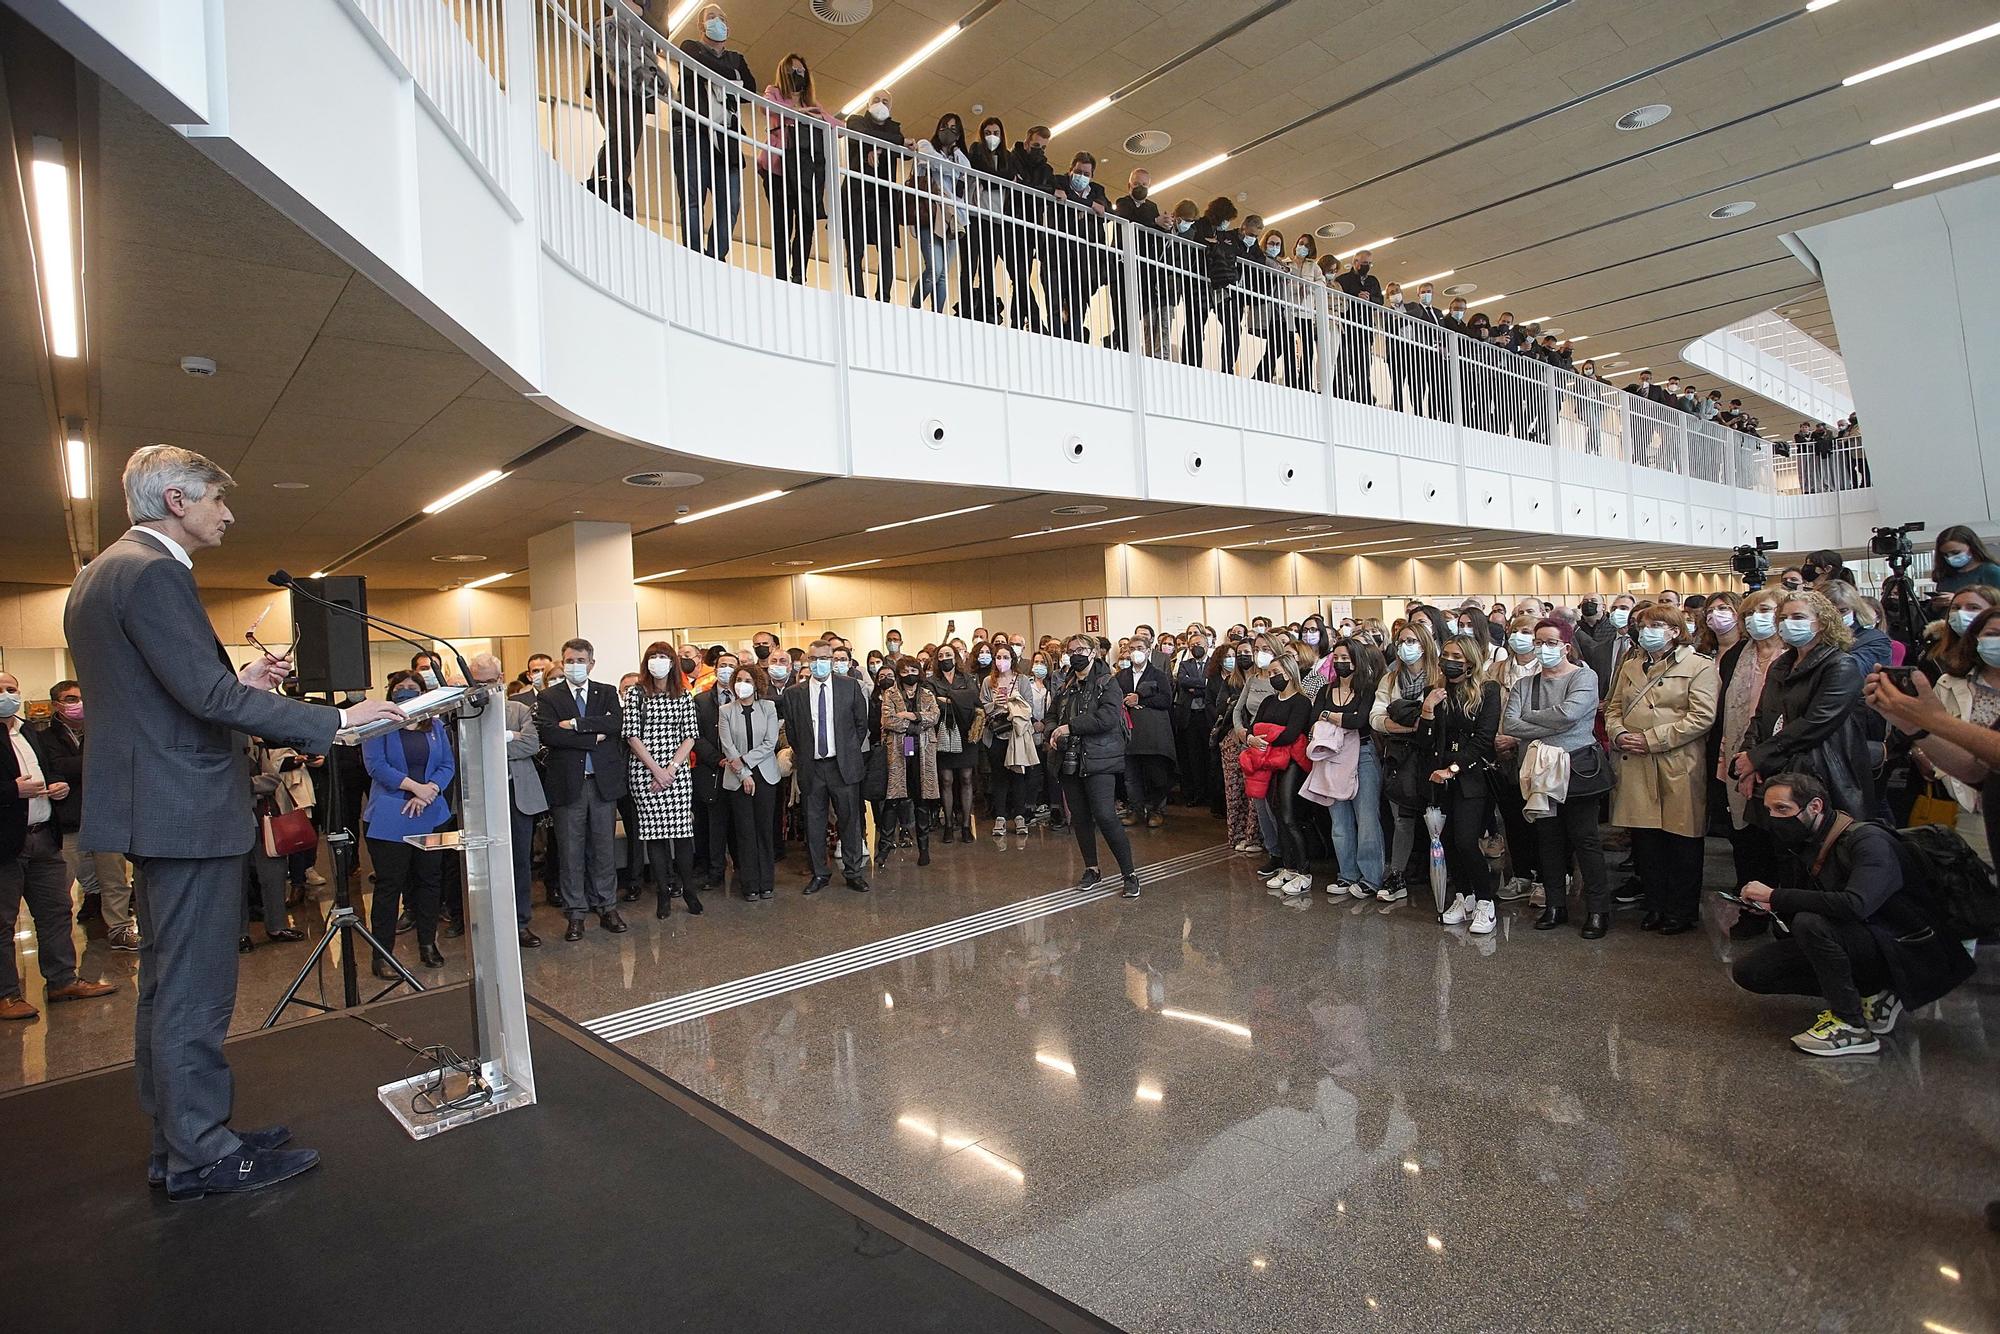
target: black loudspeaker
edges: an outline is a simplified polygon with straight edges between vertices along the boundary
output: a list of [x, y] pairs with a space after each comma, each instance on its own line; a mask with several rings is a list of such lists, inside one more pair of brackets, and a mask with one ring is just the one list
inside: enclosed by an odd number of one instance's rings
[[[336, 694], [365, 691], [372, 685], [367, 624], [360, 620], [296, 596], [291, 600], [295, 629], [294, 661], [297, 681], [308, 694]], [[296, 579], [297, 586], [334, 604], [362, 613], [367, 611], [365, 580], [362, 576], [333, 576]]]

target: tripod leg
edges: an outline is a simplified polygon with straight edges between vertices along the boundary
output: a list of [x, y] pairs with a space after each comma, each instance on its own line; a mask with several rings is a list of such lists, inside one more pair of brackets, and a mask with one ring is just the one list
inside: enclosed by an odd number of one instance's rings
[[[395, 956], [383, 947], [357, 919], [346, 925], [346, 929], [359, 937], [374, 953], [376, 957], [385, 960], [399, 976], [401, 982], [406, 983], [417, 993], [426, 990], [421, 982], [401, 964]], [[396, 982], [392, 982], [370, 1001], [381, 999], [394, 989]]]
[[[317, 1004], [301, 1000], [298, 993], [306, 980], [324, 956], [342, 922], [337, 919], [328, 923], [328, 928], [308, 957], [294, 981], [286, 990], [274, 1006], [261, 1027], [268, 1028], [275, 1026], [286, 1007], [295, 1002], [310, 1005]], [[317, 1006], [322, 1011], [331, 1007]]]

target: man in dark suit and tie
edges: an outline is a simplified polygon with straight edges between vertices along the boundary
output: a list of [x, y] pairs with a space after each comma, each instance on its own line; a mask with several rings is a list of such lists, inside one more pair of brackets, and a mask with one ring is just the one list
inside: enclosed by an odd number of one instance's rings
[[149, 1179], [175, 1200], [254, 1190], [306, 1171], [319, 1161], [315, 1151], [282, 1149], [290, 1134], [283, 1126], [237, 1132], [228, 1127], [234, 1086], [223, 1047], [235, 999], [239, 931], [248, 855], [256, 835], [242, 732], [325, 754], [339, 728], [403, 716], [392, 704], [367, 700], [343, 710], [288, 699], [272, 691], [290, 672], [290, 662], [267, 654], [234, 671], [196, 592], [191, 553], [218, 546], [234, 518], [223, 499], [234, 480], [211, 460], [177, 447], [157, 444], [135, 452], [122, 475], [126, 505], [134, 527], [90, 562], [74, 582], [65, 617], [66, 638], [93, 711], [79, 842], [85, 851], [123, 854], [133, 863], [141, 946], [134, 1056], [141, 1104], [154, 1126]]
[[541, 692], [536, 705], [536, 729], [548, 752], [544, 777], [545, 792], [557, 826], [564, 911], [568, 919], [565, 941], [581, 940], [586, 912], [595, 912], [605, 930], [620, 934], [628, 928], [616, 906], [615, 827], [618, 802], [627, 793], [627, 768], [621, 703], [614, 687], [590, 680], [595, 651], [589, 641], [577, 638], [562, 645], [562, 680]]
[[821, 640], [810, 647], [807, 677], [781, 695], [780, 710], [794, 758], [794, 775], [804, 797], [806, 837], [812, 875], [803, 893], [815, 894], [831, 881], [827, 855], [828, 809], [830, 801], [840, 824], [844, 879], [851, 889], [865, 892], [869, 887], [861, 866], [866, 840], [858, 789], [865, 770], [867, 701], [856, 679], [832, 674], [832, 647]]

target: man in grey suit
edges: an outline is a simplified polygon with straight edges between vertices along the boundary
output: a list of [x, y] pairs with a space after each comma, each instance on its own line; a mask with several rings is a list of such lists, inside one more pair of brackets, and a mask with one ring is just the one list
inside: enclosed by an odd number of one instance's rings
[[[533, 716], [534, 694], [524, 686], [521, 694], [505, 699], [506, 733], [510, 796], [512, 860], [520, 946], [537, 949], [543, 942], [531, 928], [532, 842], [538, 817], [550, 809], [535, 760], [542, 747]], [[489, 652], [475, 655], [469, 663], [474, 684], [488, 687], [497, 696], [504, 691], [504, 669], [499, 659]]]
[[290, 700], [272, 691], [290, 672], [290, 661], [268, 655], [234, 671], [195, 590], [191, 553], [219, 546], [233, 518], [223, 496], [234, 482], [224, 470], [197, 453], [159, 444], [135, 452], [123, 473], [126, 504], [133, 527], [88, 564], [73, 584], [64, 620], [67, 641], [93, 712], [80, 841], [84, 851], [122, 854], [132, 862], [141, 941], [134, 1052], [141, 1106], [153, 1124], [150, 1180], [175, 1200], [254, 1190], [306, 1171], [318, 1162], [312, 1150], [283, 1150], [290, 1133], [281, 1126], [238, 1132], [228, 1126], [234, 1085], [223, 1048], [236, 993], [238, 938], [248, 855], [256, 834], [242, 732], [325, 753], [339, 727], [403, 716], [393, 705], [369, 701], [341, 710]]
[[832, 674], [832, 648], [822, 640], [811, 645], [806, 678], [780, 695], [780, 712], [795, 759], [794, 771], [805, 809], [805, 834], [812, 876], [802, 892], [813, 895], [830, 882], [827, 848], [829, 802], [838, 820], [845, 882], [853, 891], [869, 889], [862, 862], [866, 843], [859, 791], [866, 764], [867, 699], [855, 679]]

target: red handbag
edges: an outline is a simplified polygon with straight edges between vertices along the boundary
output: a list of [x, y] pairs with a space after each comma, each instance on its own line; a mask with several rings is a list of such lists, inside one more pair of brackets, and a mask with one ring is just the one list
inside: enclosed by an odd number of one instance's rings
[[308, 810], [298, 809], [283, 814], [275, 813], [267, 803], [260, 807], [260, 829], [263, 853], [268, 858], [286, 857], [294, 853], [317, 851], [318, 837]]

